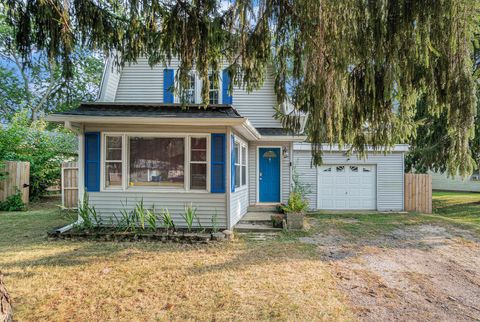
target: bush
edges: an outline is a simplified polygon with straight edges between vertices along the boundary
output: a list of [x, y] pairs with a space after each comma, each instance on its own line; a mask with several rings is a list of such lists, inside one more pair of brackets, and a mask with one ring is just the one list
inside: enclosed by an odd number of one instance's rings
[[[41, 120], [32, 122], [25, 115], [20, 113], [15, 115], [10, 123], [5, 127], [0, 127], [0, 161], [26, 161], [30, 162], [30, 199], [36, 199], [46, 192], [46, 188], [56, 183], [60, 178], [61, 162], [76, 155], [76, 136], [64, 130], [48, 130], [46, 122]], [[4, 169], [0, 169], [0, 180], [8, 174], [4, 174]]]
[[22, 195], [21, 191], [17, 190], [17, 193], [8, 197], [5, 201], [1, 202], [0, 203], [0, 211], [24, 211], [25, 209], [25, 205], [22, 199]]
[[308, 201], [299, 194], [301, 193], [296, 192], [292, 192], [289, 197], [287, 205], [283, 206], [282, 208], [285, 213], [298, 213], [305, 212], [308, 208]]

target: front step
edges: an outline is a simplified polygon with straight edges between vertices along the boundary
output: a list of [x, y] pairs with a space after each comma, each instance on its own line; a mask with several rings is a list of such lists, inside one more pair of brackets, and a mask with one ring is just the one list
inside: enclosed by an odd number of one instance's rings
[[255, 224], [241, 223], [241, 222], [236, 225], [235, 225], [234, 229], [235, 231], [240, 233], [249, 232], [279, 232], [283, 230], [279, 228], [273, 228], [271, 224], [271, 222], [269, 225], [263, 224]]
[[251, 205], [253, 206], [248, 206], [247, 211], [250, 212], [272, 212], [277, 213], [277, 205]]

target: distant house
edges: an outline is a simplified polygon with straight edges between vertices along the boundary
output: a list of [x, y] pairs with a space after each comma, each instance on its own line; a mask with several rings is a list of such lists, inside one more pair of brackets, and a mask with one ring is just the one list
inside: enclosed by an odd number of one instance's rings
[[191, 74], [191, 82], [186, 94], [186, 108], [182, 108], [179, 98], [173, 90], [179, 61], [173, 61], [166, 66], [150, 67], [145, 59], [139, 59], [137, 63], [125, 67], [117, 73], [108, 61], [104, 74], [98, 102], [81, 104], [76, 110], [49, 116], [50, 121], [61, 122], [79, 132], [79, 197], [87, 190], [91, 202], [106, 222], [124, 206], [129, 207], [142, 198], [148, 207], [167, 208], [179, 223], [185, 205], [191, 203], [196, 209], [203, 227], [211, 226], [213, 215], [221, 227], [231, 228], [247, 213], [249, 206], [272, 205], [287, 201], [291, 190], [293, 169], [297, 170], [301, 181], [310, 185], [309, 201], [311, 209], [400, 211], [404, 209], [403, 200], [404, 154], [409, 148], [405, 145], [397, 145], [391, 154], [370, 153], [366, 160], [347, 155], [337, 147], [326, 147], [325, 164], [317, 168], [311, 166], [311, 148], [303, 136], [293, 136], [285, 132], [278, 120], [273, 118], [276, 101], [273, 75], [269, 74], [260, 89], [250, 93], [237, 86], [229, 93], [230, 80], [225, 70], [219, 76], [219, 87], [210, 87], [210, 104], [206, 109], [199, 107], [202, 82], [193, 70]]
[[473, 175], [464, 179], [459, 176], [453, 177], [455, 178], [450, 177], [445, 173], [434, 172], [430, 172], [432, 176], [432, 186], [433, 190], [456, 191], [476, 192], [480, 192], [480, 175], [478, 169]]

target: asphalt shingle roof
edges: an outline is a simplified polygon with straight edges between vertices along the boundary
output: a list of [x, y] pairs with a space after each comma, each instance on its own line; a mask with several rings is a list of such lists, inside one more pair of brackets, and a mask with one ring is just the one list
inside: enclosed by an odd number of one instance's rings
[[292, 135], [292, 133], [282, 128], [256, 128], [257, 131], [263, 136], [287, 136]]
[[231, 105], [208, 105], [206, 108], [199, 105], [191, 105], [183, 106], [180, 104], [148, 104], [135, 103], [131, 104], [115, 103], [105, 103], [83, 103], [76, 109], [69, 111], [55, 114], [64, 115], [99, 116], [116, 117], [151, 117], [174, 118], [240, 118], [242, 117]]

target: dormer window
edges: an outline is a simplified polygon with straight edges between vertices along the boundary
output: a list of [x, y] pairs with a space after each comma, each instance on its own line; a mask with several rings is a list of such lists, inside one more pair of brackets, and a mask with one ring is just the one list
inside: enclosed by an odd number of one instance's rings
[[214, 75], [210, 73], [209, 78], [210, 87], [209, 94], [209, 104], [219, 104], [219, 81], [217, 76], [217, 83], [215, 87], [214, 80]]
[[194, 73], [190, 73], [189, 76], [188, 86], [187, 87], [183, 89], [183, 96], [182, 94], [183, 103], [190, 104], [195, 104], [196, 92], [196, 77]]

